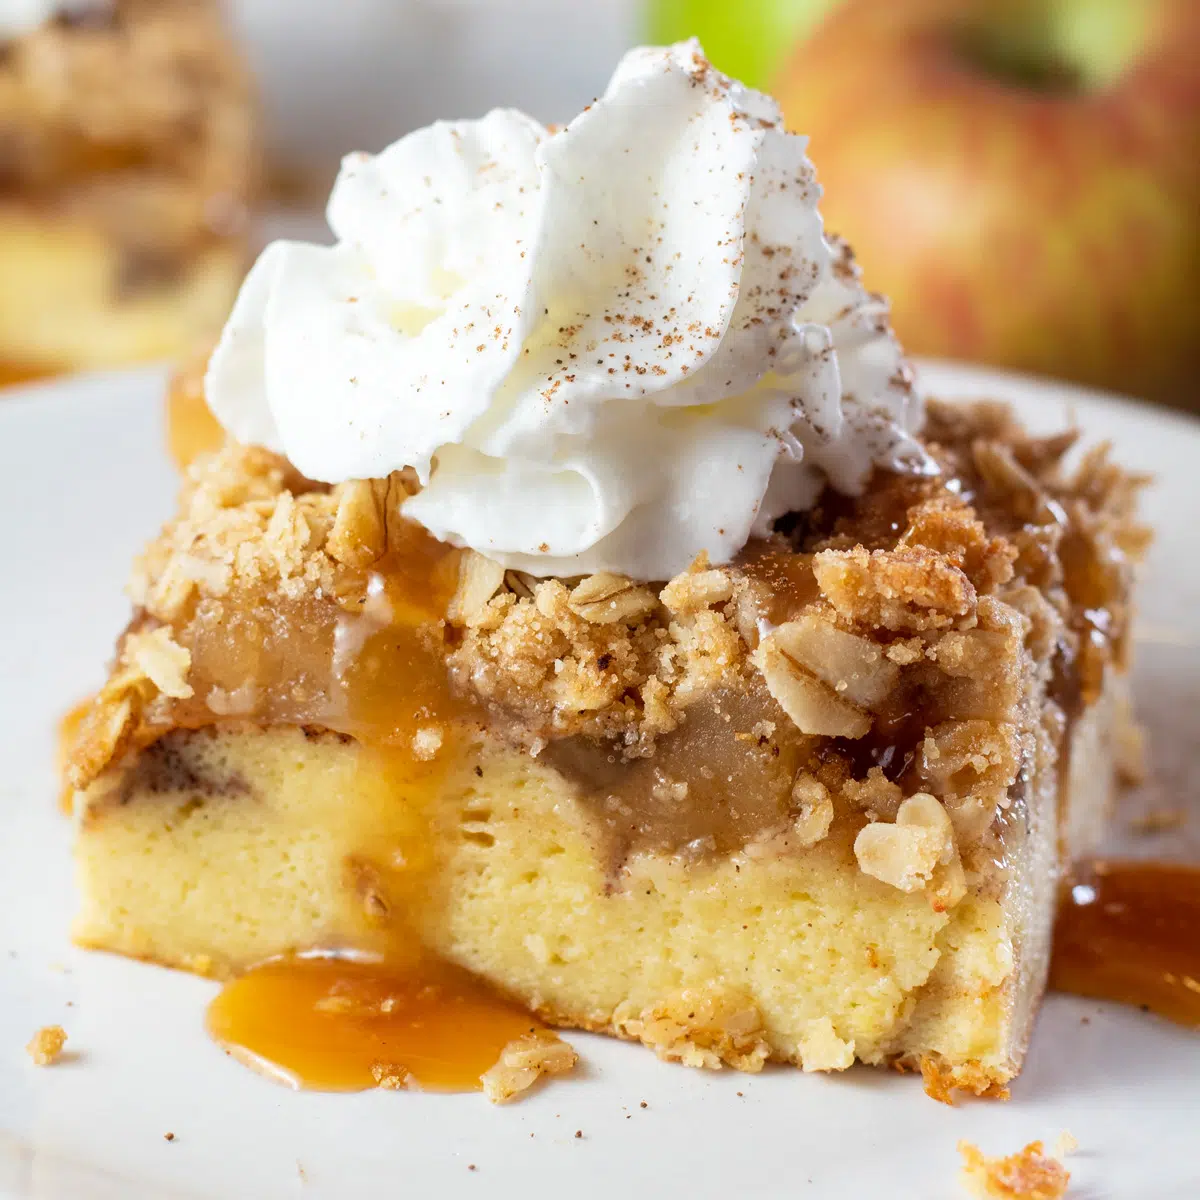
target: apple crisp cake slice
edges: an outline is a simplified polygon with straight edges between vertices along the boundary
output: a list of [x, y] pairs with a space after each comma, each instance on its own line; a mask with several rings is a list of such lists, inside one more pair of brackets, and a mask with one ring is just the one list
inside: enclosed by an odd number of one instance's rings
[[130, 588], [136, 611], [69, 756], [82, 906], [74, 932], [78, 942], [224, 978], [277, 955], [314, 950], [384, 954], [415, 945], [486, 980], [553, 1024], [631, 1037], [682, 1063], [757, 1070], [769, 1059], [827, 1072], [862, 1062], [920, 1068], [931, 1093], [1001, 1094], [1019, 1069], [1046, 976], [1051, 925], [1061, 867], [1093, 841], [1114, 794], [1116, 729], [1125, 718], [1131, 566], [1146, 539], [1133, 514], [1138, 483], [1095, 449], [1069, 470], [1063, 461], [1074, 437], [1032, 438], [1002, 405], [932, 405], [923, 441], [940, 475], [876, 474], [861, 499], [832, 492], [724, 567], [700, 559], [676, 578], [650, 585], [611, 575], [537, 579], [439, 543], [398, 514], [410, 475], [316, 486], [269, 452], [232, 444], [192, 464], [177, 515], [137, 563]]

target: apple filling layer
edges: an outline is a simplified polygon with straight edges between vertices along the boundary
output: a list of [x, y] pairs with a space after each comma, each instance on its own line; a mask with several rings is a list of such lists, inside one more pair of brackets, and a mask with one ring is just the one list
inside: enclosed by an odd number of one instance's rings
[[137, 608], [112, 675], [80, 727], [67, 770], [77, 792], [83, 942], [220, 975], [313, 947], [394, 957], [418, 951], [468, 969], [548, 1021], [632, 1036], [682, 1061], [756, 1068], [769, 1057], [827, 1070], [859, 1060], [921, 1065], [934, 1087], [997, 1091], [1016, 1072], [1045, 975], [1059, 855], [1080, 851], [1111, 797], [1112, 762], [1071, 770], [1070, 746], [1103, 740], [1120, 717], [1130, 565], [1144, 537], [1131, 518], [1136, 483], [1095, 453], [1069, 474], [1060, 465], [1071, 439], [1032, 440], [999, 407], [933, 407], [928, 437], [941, 477], [878, 476], [859, 501], [833, 495], [726, 567], [700, 562], [667, 583], [646, 584], [610, 575], [540, 580], [439, 544], [398, 515], [408, 477], [317, 488], [265, 452], [230, 446], [192, 467], [179, 516], [143, 556], [131, 585]]

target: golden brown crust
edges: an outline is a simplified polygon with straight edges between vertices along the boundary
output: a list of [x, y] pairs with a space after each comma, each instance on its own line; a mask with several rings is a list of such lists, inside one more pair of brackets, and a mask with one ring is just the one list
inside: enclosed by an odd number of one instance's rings
[[[681, 992], [643, 1010], [621, 1005], [607, 1017], [599, 1018], [544, 1005], [533, 1005], [534, 1014], [551, 1026], [608, 1035], [645, 1044], [665, 1060], [714, 1069], [727, 1066], [750, 1073], [758, 1073], [767, 1061], [796, 1066], [812, 1071], [843, 1070], [855, 1061], [852, 1044], [841, 1041], [827, 1019], [812, 1022], [811, 1035], [802, 1040], [794, 1054], [786, 1054], [771, 1048], [755, 1003], [734, 990], [713, 989], [704, 993]], [[927, 1095], [952, 1106], [954, 1091], [964, 1091], [982, 1099], [1009, 1100], [1008, 1085], [1016, 1071], [969, 1060], [951, 1066], [930, 1055], [899, 1053], [886, 1057], [885, 1064], [900, 1073], [920, 1070]]]
[[[936, 1055], [921, 1055], [917, 1064], [922, 1076], [926, 1094], [943, 1104], [954, 1105], [954, 1092], [960, 1091], [969, 1093], [979, 1098], [1007, 1100], [1010, 1096], [1008, 1084], [1015, 1072], [985, 1067], [977, 1062], [948, 1063]], [[902, 1060], [893, 1065], [902, 1071], [912, 1066], [907, 1061]]]
[[889, 551], [877, 550], [869, 552], [860, 545], [848, 550], [824, 550], [814, 557], [814, 572], [820, 589], [841, 617], [849, 623], [903, 633], [912, 633], [953, 626], [974, 616], [976, 593], [965, 573], [945, 557], [923, 547], [901, 546]]
[[285, 461], [266, 451], [230, 444], [215, 456], [202, 456], [187, 474], [180, 498], [180, 512], [136, 563], [127, 589], [136, 607], [157, 621], [174, 622], [187, 613], [189, 605], [198, 597], [221, 602], [238, 585], [257, 587], [266, 599], [297, 597], [334, 588], [334, 562], [325, 551], [326, 540], [337, 520], [340, 494], [308, 484]]

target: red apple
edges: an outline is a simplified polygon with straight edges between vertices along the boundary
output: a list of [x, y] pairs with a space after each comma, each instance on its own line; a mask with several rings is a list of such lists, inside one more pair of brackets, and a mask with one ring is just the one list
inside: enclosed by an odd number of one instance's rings
[[868, 285], [891, 296], [895, 326], [907, 350], [1054, 375], [1200, 409], [1200, 1], [1191, 0], [849, 0], [790, 55], [775, 88], [791, 128], [811, 136], [810, 152], [823, 186], [826, 225], [849, 239], [863, 265]]

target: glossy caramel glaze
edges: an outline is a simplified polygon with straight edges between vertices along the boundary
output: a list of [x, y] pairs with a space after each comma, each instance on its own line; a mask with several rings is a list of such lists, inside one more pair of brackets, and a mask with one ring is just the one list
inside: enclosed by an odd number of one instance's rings
[[753, 579], [763, 585], [763, 600], [766, 608], [761, 613], [762, 617], [773, 624], [779, 624], [795, 617], [820, 596], [812, 565], [812, 554], [799, 554], [772, 541], [765, 542], [751, 541], [739, 559], [737, 564]]
[[54, 369], [44, 364], [40, 365], [29, 364], [0, 360], [0, 387], [14, 386], [47, 378], [59, 373]]
[[252, 701], [233, 715], [265, 724], [316, 725], [352, 736], [369, 745], [409, 749], [417, 730], [434, 726], [445, 739], [461, 729], [476, 713], [472, 701], [453, 692], [445, 664], [441, 622], [457, 581], [459, 552], [436, 541], [415, 523], [396, 521], [392, 530], [393, 548], [366, 572], [346, 573], [336, 603], [329, 596], [267, 597], [247, 589], [232, 602], [202, 598], [190, 623], [175, 636], [191, 655], [189, 679], [195, 694], [173, 705], [168, 715], [172, 728], [212, 725], [215, 714], [206, 701], [215, 687], [234, 694], [248, 679], [254, 684]]
[[1063, 895], [1055, 931], [1049, 986], [1055, 990], [1137, 1006], [1186, 1026], [1200, 1028], [1200, 867], [1142, 862], [1117, 862], [1100, 860], [1078, 868]]
[[167, 398], [167, 438], [170, 455], [179, 469], [184, 471], [199, 454], [213, 452], [220, 447], [225, 437], [224, 431], [209, 408], [203, 392], [203, 373], [198, 367], [181, 374], [172, 381]]
[[407, 967], [330, 957], [303, 957], [272, 961], [254, 968], [227, 984], [208, 1008], [209, 1033], [240, 1060], [293, 1087], [348, 1092], [380, 1086], [451, 1092], [481, 1090], [480, 1076], [495, 1064], [507, 1043], [544, 1027], [534, 1018], [466, 972], [438, 960], [422, 959]]

